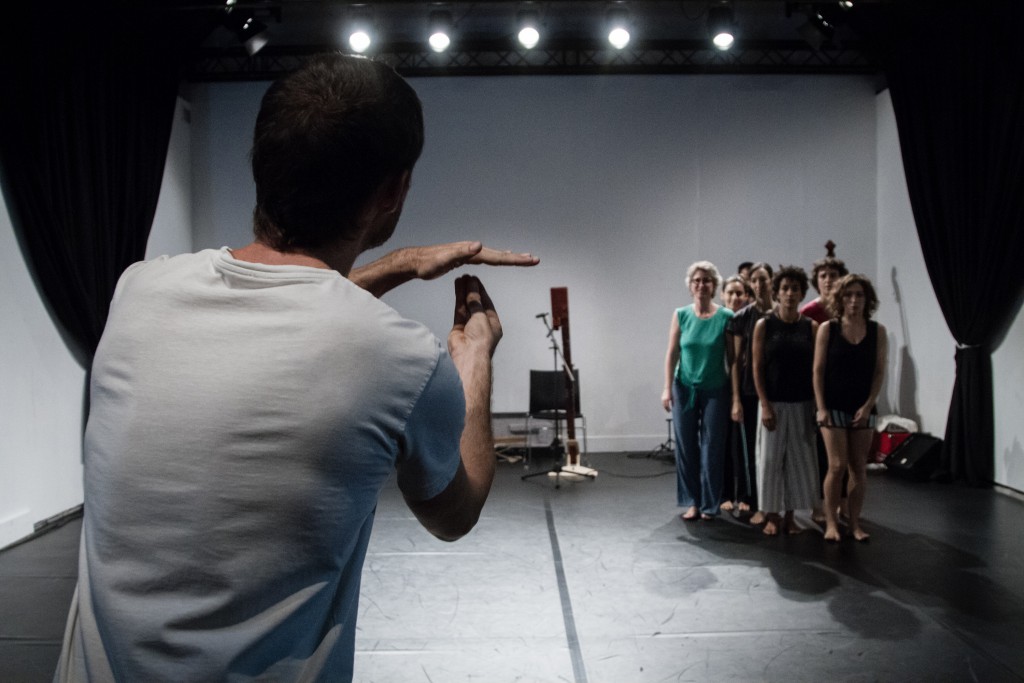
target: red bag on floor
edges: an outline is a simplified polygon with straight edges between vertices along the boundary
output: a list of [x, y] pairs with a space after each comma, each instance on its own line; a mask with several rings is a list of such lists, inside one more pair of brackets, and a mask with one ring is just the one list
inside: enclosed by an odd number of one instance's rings
[[886, 431], [878, 434], [878, 445], [876, 453], [875, 462], [882, 462], [892, 453], [905, 441], [911, 436], [912, 432], [892, 431]]

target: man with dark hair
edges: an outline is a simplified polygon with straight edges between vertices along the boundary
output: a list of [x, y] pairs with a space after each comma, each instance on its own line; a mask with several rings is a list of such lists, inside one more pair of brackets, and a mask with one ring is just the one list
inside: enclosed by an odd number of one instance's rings
[[819, 292], [819, 296], [803, 305], [800, 310], [801, 314], [806, 315], [820, 324], [829, 320], [831, 315], [828, 309], [828, 302], [834, 287], [842, 277], [848, 274], [848, 269], [843, 261], [833, 256], [827, 256], [814, 262], [810, 279], [811, 285]]
[[333, 54], [316, 58], [266, 91], [256, 125], [252, 161], [257, 190], [254, 242], [242, 248], [213, 250], [138, 263], [124, 271], [91, 372], [91, 409], [84, 446], [85, 506], [79, 575], [56, 681], [345, 681], [351, 679], [360, 576], [380, 491], [392, 472], [413, 514], [436, 537], [454, 541], [474, 527], [491, 486], [495, 464], [490, 426], [491, 356], [502, 334], [498, 316], [480, 280], [467, 274], [456, 280], [455, 320], [446, 347], [423, 326], [402, 318], [375, 297], [412, 278], [432, 279], [466, 263], [530, 266], [538, 262], [531, 255], [489, 250], [476, 241], [398, 250], [367, 266], [352, 269], [357, 255], [386, 241], [397, 224], [423, 137], [421, 107], [414, 92], [393, 70], [367, 59]]

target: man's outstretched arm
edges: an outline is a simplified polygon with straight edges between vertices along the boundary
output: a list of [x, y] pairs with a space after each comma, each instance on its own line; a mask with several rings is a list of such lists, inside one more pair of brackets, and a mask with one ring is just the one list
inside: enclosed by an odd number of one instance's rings
[[464, 241], [421, 247], [410, 247], [398, 249], [366, 265], [352, 269], [348, 276], [351, 281], [378, 297], [400, 285], [413, 279], [429, 280], [437, 278], [463, 265], [478, 264], [527, 267], [539, 264], [539, 259], [527, 253], [516, 253], [484, 247], [480, 241]]

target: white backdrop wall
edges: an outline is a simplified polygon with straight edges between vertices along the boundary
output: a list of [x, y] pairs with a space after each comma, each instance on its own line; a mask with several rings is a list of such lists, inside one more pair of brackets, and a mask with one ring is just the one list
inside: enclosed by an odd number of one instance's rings
[[4, 198], [0, 193], [0, 319], [5, 322], [0, 337], [0, 548], [32, 533], [36, 523], [82, 503], [81, 437], [85, 371], [70, 352], [42, 301], [18, 245]]
[[193, 249], [192, 200], [192, 140], [190, 104], [180, 96], [177, 101], [172, 130], [157, 208], [147, 244], [145, 258], [149, 259], [164, 254], [190, 253]]
[[993, 354], [995, 442], [995, 468], [994, 481], [1024, 493], [1024, 423], [1021, 418], [1024, 413], [1024, 316], [1019, 313], [999, 346]]
[[884, 397], [891, 411], [917, 421], [922, 430], [943, 438], [955, 374], [954, 355], [956, 344], [945, 323], [927, 273], [910, 205], [891, 100], [887, 90], [877, 96], [878, 196], [878, 269], [877, 292], [881, 302], [876, 318], [885, 325], [889, 334], [889, 375]]
[[[526, 411], [530, 368], [552, 368], [552, 357], [538, 313], [550, 310], [549, 288], [568, 286], [573, 359], [581, 374], [581, 404], [588, 421], [591, 450], [646, 449], [664, 440], [666, 428], [660, 402], [668, 327], [673, 308], [689, 303], [684, 278], [686, 265], [698, 259], [711, 259], [728, 276], [743, 259], [807, 265], [824, 254], [823, 243], [831, 237], [850, 266], [874, 276], [876, 260], [875, 106], [872, 80], [858, 77], [579, 76], [549, 77], [418, 79], [412, 82], [424, 103], [428, 139], [398, 231], [388, 247], [475, 238], [495, 246], [539, 254], [542, 265], [530, 270], [479, 270], [502, 316], [506, 335], [496, 355], [495, 411]], [[250, 240], [254, 194], [247, 162], [252, 125], [266, 83], [197, 85], [191, 90], [196, 248], [240, 245]], [[451, 322], [451, 276], [439, 281], [409, 284], [385, 298], [404, 315], [423, 321], [443, 338]]]

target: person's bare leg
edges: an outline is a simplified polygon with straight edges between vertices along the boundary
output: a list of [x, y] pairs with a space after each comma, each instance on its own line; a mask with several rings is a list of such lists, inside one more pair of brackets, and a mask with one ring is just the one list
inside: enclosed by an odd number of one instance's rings
[[823, 427], [822, 432], [826, 447], [829, 465], [824, 482], [824, 510], [826, 527], [824, 535], [825, 541], [840, 541], [837, 510], [843, 475], [848, 466], [848, 448], [846, 430], [833, 427]]
[[801, 525], [797, 523], [794, 517], [794, 510], [787, 510], [785, 514], [782, 527], [785, 533], [789, 535], [793, 535], [801, 533], [804, 529]]
[[816, 523], [821, 524], [825, 523], [826, 519], [823, 509], [823, 498], [812, 508], [811, 517], [812, 521]]
[[871, 429], [855, 429], [849, 431], [849, 460], [848, 469], [849, 473], [848, 492], [849, 521], [850, 533], [856, 541], [866, 541], [870, 536], [860, 527], [860, 520], [866, 491], [867, 475], [866, 466], [868, 453], [871, 445], [873, 434]]

